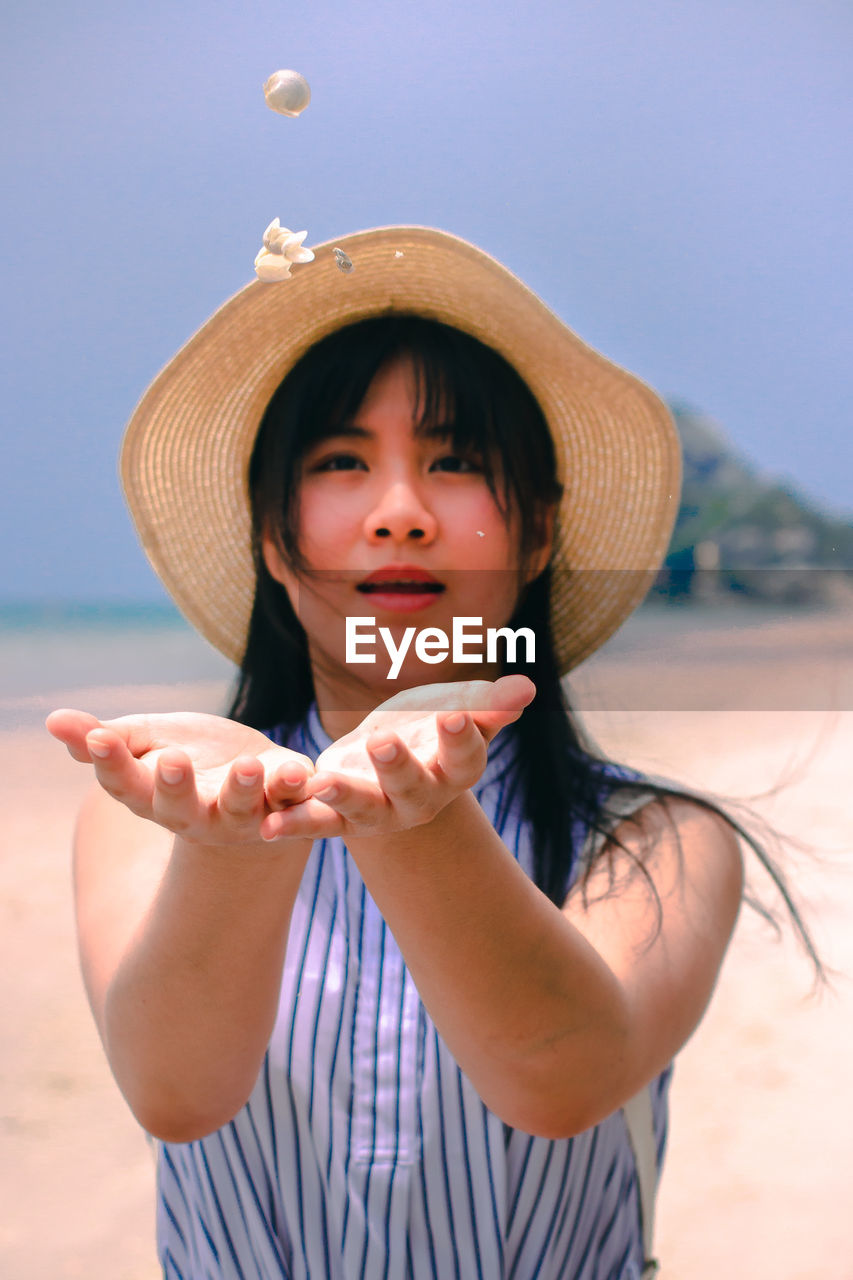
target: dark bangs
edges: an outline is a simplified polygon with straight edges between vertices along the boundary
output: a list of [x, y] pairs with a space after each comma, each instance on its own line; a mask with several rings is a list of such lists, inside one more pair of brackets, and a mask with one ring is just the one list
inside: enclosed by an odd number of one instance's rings
[[554, 450], [545, 415], [524, 381], [501, 355], [471, 336], [442, 323], [417, 316], [391, 315], [368, 319], [336, 331], [310, 348], [274, 393], [261, 424], [250, 468], [256, 541], [264, 527], [276, 536], [281, 552], [295, 568], [303, 568], [296, 537], [299, 464], [308, 450], [354, 419], [376, 374], [395, 360], [409, 358], [416, 373], [418, 430], [445, 429], [454, 451], [478, 455], [489, 487], [505, 518], [513, 508], [520, 516], [520, 552], [524, 561], [540, 543], [546, 508], [560, 498]]

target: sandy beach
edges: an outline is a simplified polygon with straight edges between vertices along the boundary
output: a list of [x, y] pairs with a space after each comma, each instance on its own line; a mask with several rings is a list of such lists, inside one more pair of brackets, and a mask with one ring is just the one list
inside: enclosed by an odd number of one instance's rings
[[[678, 1059], [673, 1092], [670, 1146], [658, 1209], [657, 1247], [664, 1280], [853, 1280], [853, 1219], [848, 1208], [853, 1174], [853, 1124], [848, 1063], [853, 1044], [853, 886], [851, 774], [853, 755], [853, 624], [838, 617], [769, 624], [735, 645], [723, 633], [663, 656], [655, 647], [606, 651], [577, 675], [578, 700], [591, 733], [615, 757], [721, 794], [749, 798], [786, 783], [754, 803], [755, 810], [812, 851], [789, 850], [785, 858], [826, 962], [837, 971], [832, 990], [812, 999], [810, 970], [786, 932], [782, 943], [746, 908], [706, 1018]], [[36, 726], [36, 713], [69, 700], [51, 697], [44, 707], [32, 698], [26, 723], [0, 732], [0, 769], [4, 782], [3, 852], [0, 867], [0, 972], [3, 1161], [0, 1165], [0, 1275], [11, 1280], [151, 1280], [159, 1274], [154, 1255], [151, 1154], [111, 1079], [90, 1016], [78, 972], [71, 907], [69, 850], [76, 808], [88, 784], [87, 772]], [[74, 703], [108, 716], [121, 710], [217, 707], [219, 690], [211, 685], [75, 690]], [[650, 691], [665, 669], [669, 697]], [[648, 690], [645, 706], [635, 696], [639, 684]], [[767, 893], [756, 873], [755, 890]]]

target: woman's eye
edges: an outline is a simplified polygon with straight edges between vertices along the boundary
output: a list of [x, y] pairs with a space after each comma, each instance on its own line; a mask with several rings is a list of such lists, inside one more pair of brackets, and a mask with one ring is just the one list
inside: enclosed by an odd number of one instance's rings
[[320, 472], [335, 471], [346, 471], [358, 469], [364, 469], [365, 465], [360, 458], [352, 454], [340, 453], [332, 455], [320, 460], [313, 469]]
[[467, 457], [456, 454], [446, 454], [436, 459], [432, 464], [432, 469], [454, 473], [478, 473], [482, 471], [482, 464], [476, 457]]

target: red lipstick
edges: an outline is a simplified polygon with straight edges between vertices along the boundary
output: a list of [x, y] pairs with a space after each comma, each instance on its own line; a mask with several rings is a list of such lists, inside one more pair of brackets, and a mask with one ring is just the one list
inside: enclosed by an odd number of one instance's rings
[[408, 564], [393, 564], [384, 566], [368, 575], [357, 585], [356, 589], [367, 596], [376, 607], [394, 612], [410, 612], [429, 606], [445, 589], [444, 585], [422, 567]]

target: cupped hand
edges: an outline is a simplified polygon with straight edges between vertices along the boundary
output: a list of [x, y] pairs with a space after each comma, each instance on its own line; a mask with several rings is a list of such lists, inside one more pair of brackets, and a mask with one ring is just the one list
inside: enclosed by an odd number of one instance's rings
[[134, 812], [196, 843], [239, 844], [260, 840], [260, 825], [271, 812], [305, 800], [314, 765], [308, 757], [275, 745], [259, 731], [222, 717], [192, 713], [128, 716], [103, 722], [84, 712], [65, 709], [51, 713], [46, 722], [48, 730], [65, 745], [75, 760], [91, 764], [102, 788]]
[[398, 693], [371, 712], [357, 728], [331, 745], [318, 759], [315, 773], [306, 786], [309, 798], [284, 812], [270, 812], [260, 830], [265, 840], [297, 835], [358, 837], [389, 833], [428, 823], [447, 804], [478, 781], [486, 765], [488, 744], [500, 729], [518, 718], [535, 695], [535, 686], [525, 676], [513, 675], [494, 681], [471, 681], [420, 687]]

